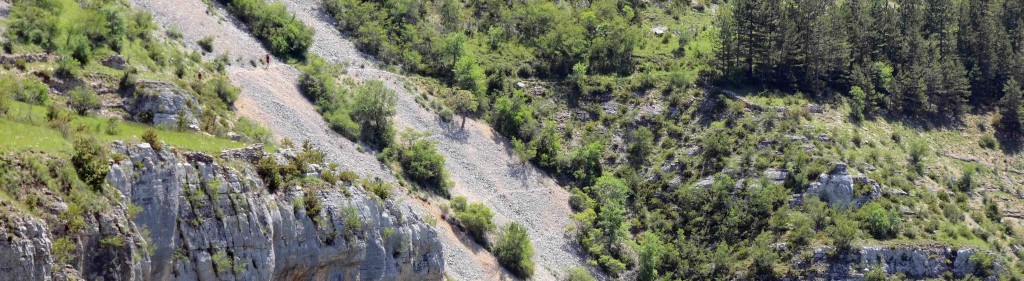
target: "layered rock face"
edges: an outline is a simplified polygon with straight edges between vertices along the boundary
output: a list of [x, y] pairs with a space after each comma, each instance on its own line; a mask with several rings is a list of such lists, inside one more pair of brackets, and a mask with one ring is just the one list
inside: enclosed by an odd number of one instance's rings
[[[250, 162], [236, 159], [219, 163], [209, 156], [196, 153], [181, 156], [165, 151], [155, 151], [146, 144], [130, 146], [118, 143], [113, 146], [115, 152], [127, 155], [125, 159], [112, 165], [108, 180], [133, 203], [143, 208], [134, 221], [141, 227], [147, 229], [156, 247], [151, 258], [152, 269], [144, 280], [442, 280], [444, 268], [440, 242], [435, 231], [423, 220], [406, 207], [368, 195], [359, 187], [344, 185], [312, 192], [322, 208], [318, 215], [309, 216], [302, 204], [306, 192], [298, 188], [269, 195]], [[224, 153], [225, 156], [249, 155], [253, 153]]]
[[[864, 274], [877, 266], [890, 275], [902, 274], [909, 279], [928, 279], [941, 278], [947, 275], [957, 278], [963, 278], [976, 272], [976, 265], [969, 260], [977, 251], [970, 249], [954, 249], [939, 245], [919, 245], [911, 246], [863, 247], [846, 252], [834, 254], [827, 254], [836, 250], [826, 247], [818, 250], [812, 258], [795, 264], [795, 268], [806, 270], [811, 274], [802, 277], [810, 279], [839, 280], [863, 280]], [[999, 266], [997, 263], [992, 270], [996, 275], [983, 279], [990, 280], [998, 280]]]

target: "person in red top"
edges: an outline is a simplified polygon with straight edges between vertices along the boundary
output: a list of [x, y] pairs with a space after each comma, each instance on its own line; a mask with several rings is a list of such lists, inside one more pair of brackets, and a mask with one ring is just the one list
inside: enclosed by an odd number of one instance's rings
[[268, 54], [265, 55], [266, 67], [269, 68], [270, 62], [270, 55]]
[[198, 80], [201, 81], [202, 81], [203, 77], [202, 79], [202, 73], [200, 70], [198, 73]]

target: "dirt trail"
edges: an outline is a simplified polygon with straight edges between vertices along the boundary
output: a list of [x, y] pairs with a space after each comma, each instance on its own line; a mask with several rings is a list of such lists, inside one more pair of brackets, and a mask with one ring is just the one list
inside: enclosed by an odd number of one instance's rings
[[[446, 166], [456, 184], [452, 194], [467, 196], [472, 201], [483, 201], [495, 211], [499, 225], [514, 221], [524, 224], [528, 229], [536, 251], [537, 270], [535, 280], [554, 280], [573, 267], [584, 263], [572, 241], [565, 233], [566, 227], [572, 224], [571, 211], [568, 205], [569, 194], [552, 179], [531, 165], [524, 165], [512, 154], [509, 142], [503, 137], [498, 136], [487, 124], [474, 120], [467, 121], [464, 131], [458, 124], [448, 124], [415, 102], [416, 92], [410, 89], [405, 77], [383, 70], [371, 60], [356, 51], [353, 43], [339, 33], [317, 0], [282, 0], [290, 12], [317, 31], [311, 51], [333, 63], [348, 65], [347, 74], [359, 81], [380, 80], [387, 87], [399, 93], [396, 122], [400, 130], [407, 128], [433, 133], [430, 138], [438, 142], [438, 150], [446, 158]], [[480, 277], [468, 271], [464, 275], [460, 266], [448, 268], [450, 276], [464, 280]]]

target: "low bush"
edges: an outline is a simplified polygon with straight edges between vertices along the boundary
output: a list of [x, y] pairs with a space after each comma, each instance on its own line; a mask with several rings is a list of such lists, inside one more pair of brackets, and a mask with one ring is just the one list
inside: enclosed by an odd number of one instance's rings
[[143, 141], [149, 144], [154, 150], [158, 151], [162, 151], [163, 145], [158, 136], [155, 130], [149, 129], [143, 133], [142, 137]]
[[505, 226], [493, 248], [493, 250], [498, 262], [518, 276], [524, 278], [532, 276], [534, 269], [534, 263], [532, 259], [533, 253], [533, 248], [526, 229], [523, 225], [513, 222]]
[[979, 141], [979, 145], [983, 148], [990, 149], [994, 150], [999, 149], [999, 144], [995, 137], [993, 135], [988, 134], [984, 135], [983, 135]]
[[117, 135], [121, 133], [120, 124], [121, 122], [119, 118], [115, 117], [108, 119], [105, 131], [108, 135]]
[[214, 38], [211, 36], [206, 36], [197, 41], [197, 42], [200, 47], [205, 53], [209, 53], [213, 51], [213, 46]]
[[89, 111], [99, 109], [102, 104], [99, 98], [95, 92], [89, 88], [81, 86], [77, 86], [68, 93], [69, 99], [69, 106], [73, 109], [80, 115], [86, 115]]
[[97, 191], [101, 189], [110, 170], [108, 163], [107, 149], [95, 139], [90, 137], [80, 137], [74, 140], [74, 154], [71, 161], [77, 172], [80, 179]]
[[565, 279], [568, 281], [594, 281], [595, 279], [585, 267], [576, 267], [569, 271], [569, 276]]
[[269, 193], [275, 193], [282, 184], [282, 178], [279, 171], [280, 170], [279, 163], [271, 157], [263, 157], [257, 164], [257, 173], [262, 179], [267, 188]]
[[492, 211], [485, 205], [481, 203], [471, 203], [466, 206], [464, 211], [456, 211], [457, 218], [466, 229], [470, 235], [474, 240], [482, 245], [488, 245], [487, 233], [495, 228]]
[[281, 3], [269, 4], [262, 0], [218, 0], [227, 5], [230, 12], [237, 17], [250, 28], [252, 34], [265, 44], [274, 55], [280, 57], [303, 58], [313, 41], [314, 30], [303, 23], [286, 10], [285, 5]]
[[375, 179], [371, 181], [364, 181], [363, 185], [365, 189], [381, 199], [389, 199], [392, 193], [393, 186], [389, 183], [379, 179]]
[[877, 239], [889, 239], [894, 238], [899, 232], [901, 228], [900, 218], [896, 212], [889, 210], [878, 203], [873, 202], [865, 205], [859, 210], [857, 214], [859, 219], [868, 232]]
[[386, 158], [393, 159], [399, 163], [403, 171], [410, 179], [442, 196], [449, 196], [449, 190], [448, 175], [444, 166], [446, 161], [443, 156], [437, 152], [435, 141], [426, 139], [427, 135], [409, 131], [403, 133], [402, 141], [395, 146], [385, 149], [384, 154]]
[[349, 183], [352, 183], [360, 178], [355, 172], [348, 170], [344, 170], [346, 171], [341, 171], [339, 174], [339, 180]]

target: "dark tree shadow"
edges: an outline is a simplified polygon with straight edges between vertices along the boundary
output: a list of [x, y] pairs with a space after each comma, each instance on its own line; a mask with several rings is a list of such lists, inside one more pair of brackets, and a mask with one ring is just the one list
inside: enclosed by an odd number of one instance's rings
[[448, 122], [437, 116], [435, 118], [439, 127], [442, 129], [442, 133], [445, 137], [456, 141], [462, 144], [468, 143], [468, 139], [469, 135], [467, 131], [463, 128], [459, 122]]
[[1021, 152], [1024, 147], [1024, 140], [1020, 135], [1016, 134], [996, 133], [995, 136], [1000, 145], [1001, 150], [1006, 154], [1017, 154]]

